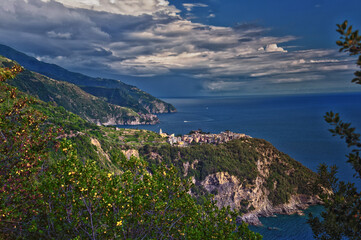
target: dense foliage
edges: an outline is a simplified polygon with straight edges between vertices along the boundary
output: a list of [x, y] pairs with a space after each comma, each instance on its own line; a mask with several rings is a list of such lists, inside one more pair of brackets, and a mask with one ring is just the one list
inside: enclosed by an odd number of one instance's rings
[[[319, 174], [320, 176], [319, 183], [327, 187], [329, 191], [325, 191], [321, 197], [324, 202], [325, 211], [321, 215], [322, 219], [310, 215], [309, 221], [316, 239], [360, 239], [361, 233], [361, 193], [354, 185], [354, 183], [346, 183], [337, 179], [336, 175], [337, 171], [337, 166], [332, 166], [329, 171], [327, 166], [323, 164], [319, 168]], [[328, 112], [324, 119], [334, 128], [329, 130], [335, 136], [337, 135], [344, 139], [351, 151], [347, 158], [347, 162], [350, 163], [355, 171], [355, 175], [359, 181], [361, 177], [361, 160], [360, 155], [361, 147], [360, 134], [355, 133], [355, 128], [351, 127], [351, 123], [346, 123], [342, 121], [338, 113]], [[358, 31], [352, 31], [352, 26], [348, 26], [347, 20], [342, 24], [338, 26], [337, 32], [341, 33], [341, 37], [337, 44], [341, 47], [340, 51], [345, 51], [350, 53], [350, 55], [360, 55], [356, 64], [361, 68], [361, 36], [358, 35]], [[351, 81], [361, 85], [361, 72], [355, 71], [356, 78]]]
[[[49, 233], [51, 237], [59, 238], [71, 238], [77, 236], [94, 239], [139, 239], [143, 238], [172, 239], [259, 239], [257, 235], [249, 231], [244, 224], [238, 230], [235, 221], [236, 214], [228, 209], [218, 209], [210, 200], [203, 205], [197, 205], [194, 200], [188, 193], [191, 183], [176, 176], [175, 168], [162, 166], [152, 170], [151, 175], [147, 169], [147, 162], [134, 158], [127, 160], [123, 157], [118, 160], [118, 166], [123, 174], [117, 175], [99, 168], [96, 162], [90, 161], [83, 163], [78, 160], [76, 154], [69, 144], [65, 143], [61, 146], [68, 156], [63, 160], [58, 161], [54, 167], [50, 167], [44, 179], [44, 196], [47, 201], [48, 213], [45, 220], [39, 219], [40, 223], [36, 226], [46, 226], [40, 233]], [[51, 224], [45, 224], [51, 220]]]
[[159, 148], [157, 147], [145, 147], [140, 150], [141, 155], [147, 156], [147, 160], [152, 163], [157, 164], [159, 159], [151, 159], [148, 155], [152, 152], [155, 152], [161, 156], [163, 162], [176, 165], [182, 172], [184, 175], [183, 163], [188, 162], [191, 164], [196, 160], [199, 162], [195, 165], [195, 169], [191, 169], [190, 176], [194, 176], [198, 180], [203, 180], [210, 174], [221, 172], [227, 172], [233, 175], [238, 176], [242, 179], [247, 179], [251, 181], [256, 178], [257, 174], [256, 162], [257, 160], [258, 154], [253, 147], [242, 141], [231, 141], [227, 143], [219, 145], [206, 144], [202, 145], [193, 145], [185, 148], [183, 147], [173, 147], [169, 145], [165, 145]]
[[17, 65], [12, 68], [0, 68], [0, 188], [0, 237], [8, 238], [14, 234], [21, 233], [38, 213], [40, 205], [38, 201], [42, 196], [38, 190], [37, 177], [41, 170], [42, 160], [46, 154], [56, 133], [53, 129], [44, 125], [45, 117], [39, 112], [28, 106], [38, 101], [21, 94], [14, 88], [7, 85], [4, 81], [8, 78], [12, 78], [23, 69]]
[[[250, 138], [230, 141], [224, 144], [217, 145], [207, 144], [197, 144], [186, 147], [173, 147], [169, 145], [164, 145], [160, 147], [154, 146], [146, 146], [140, 149], [140, 153], [145, 157], [148, 162], [156, 165], [161, 162], [176, 166], [183, 175], [193, 176], [200, 181], [204, 180], [208, 175], [220, 172], [228, 172], [229, 174], [245, 180], [247, 184], [253, 184], [259, 173], [257, 169], [257, 161], [264, 157], [262, 153], [266, 154], [266, 158], [270, 160], [270, 173], [264, 185], [270, 192], [268, 197], [274, 205], [282, 204], [287, 202], [293, 194], [304, 194], [313, 195], [312, 182], [316, 179], [316, 175], [310, 170], [284, 153], [279, 152], [276, 148], [266, 141], [261, 139]], [[194, 164], [194, 168], [189, 168], [187, 173], [185, 172], [184, 163]], [[204, 195], [200, 185], [192, 189], [197, 193]], [[158, 154], [159, 158], [154, 158], [154, 153]], [[277, 185], [273, 185], [276, 181]]]
[[[0, 137], [1, 168], [0, 183], [0, 238], [11, 239], [153, 239], [261, 239], [260, 235], [251, 232], [245, 224], [235, 225], [236, 213], [227, 208], [218, 209], [209, 199], [200, 205], [188, 194], [191, 184], [189, 180], [179, 178], [175, 167], [162, 165], [150, 168], [145, 161], [137, 158], [126, 159], [121, 153], [112, 155], [112, 160], [119, 170], [119, 175], [102, 167], [99, 162], [87, 159], [80, 160], [72, 142], [68, 140], [56, 141], [57, 132], [48, 124], [46, 118], [32, 105], [38, 105], [40, 100], [28, 99], [27, 94], [21, 94], [14, 88], [3, 82], [7, 78], [11, 78], [21, 70], [16, 67], [12, 69], [1, 68]], [[50, 162], [48, 153], [50, 147], [58, 149], [57, 158]], [[80, 129], [86, 126], [79, 124]]]
[[268, 199], [275, 205], [286, 203], [290, 200], [291, 195], [299, 194], [316, 195], [319, 193], [313, 188], [313, 183], [316, 181], [317, 175], [297, 161], [293, 159], [289, 156], [279, 151], [267, 141], [259, 139], [254, 139], [256, 145], [257, 145], [260, 152], [267, 153], [267, 157], [271, 162], [269, 168], [269, 175], [264, 184], [269, 192]]

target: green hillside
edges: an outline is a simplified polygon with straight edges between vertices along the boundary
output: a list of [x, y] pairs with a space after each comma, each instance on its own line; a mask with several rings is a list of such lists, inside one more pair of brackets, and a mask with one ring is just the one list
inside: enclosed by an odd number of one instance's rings
[[[60, 107], [56, 107], [51, 102], [33, 105], [50, 118], [47, 120], [64, 129], [67, 137], [75, 143], [80, 159], [86, 159], [98, 161], [104, 167], [118, 173], [115, 159], [120, 151], [135, 151], [148, 162], [152, 165], [158, 165], [162, 163], [175, 166], [181, 176], [194, 177], [198, 181], [203, 181], [207, 176], [219, 172], [227, 172], [252, 185], [259, 174], [256, 162], [263, 158], [267, 163], [270, 174], [265, 177], [264, 187], [270, 192], [269, 199], [276, 204], [287, 202], [292, 194], [304, 194], [313, 195], [310, 183], [316, 178], [316, 174], [298, 162], [278, 150], [265, 140], [252, 138], [236, 140], [221, 145], [203, 144], [197, 144], [186, 147], [174, 147], [167, 143], [165, 138], [160, 137], [157, 133], [145, 130], [125, 129], [114, 127], [107, 127], [97, 126], [86, 121]], [[185, 173], [184, 163], [196, 164]], [[26, 89], [41, 88], [36, 85], [26, 85]], [[29, 71], [25, 71], [18, 76], [33, 74]], [[72, 101], [71, 97], [76, 97], [77, 95], [69, 94], [67, 101]], [[44, 98], [48, 97], [47, 92], [39, 95]], [[194, 190], [199, 192], [203, 189], [198, 186]], [[278, 182], [278, 187], [274, 188], [273, 182]], [[57, 82], [45, 77], [49, 82]], [[66, 86], [71, 84], [62, 83]]]
[[[76, 85], [69, 83], [55, 80], [37, 73], [28, 70], [24, 70], [8, 83], [15, 86], [20, 90], [38, 98], [46, 102], [51, 102], [68, 110], [91, 122], [98, 124], [117, 124], [121, 125], [126, 124], [152, 123], [155, 119], [147, 119], [146, 115], [141, 116], [131, 108], [121, 107], [107, 102], [84, 91]], [[6, 58], [0, 56], [0, 66], [11, 67], [16, 63]]]
[[[270, 143], [262, 139], [252, 138], [233, 140], [226, 143], [217, 145], [209, 144], [197, 144], [186, 147], [174, 147], [169, 145], [157, 146], [145, 146], [140, 149], [140, 153], [149, 162], [156, 164], [163, 162], [177, 166], [180, 172], [188, 177], [193, 177], [200, 182], [205, 180], [207, 176], [220, 172], [225, 172], [245, 182], [246, 185], [252, 185], [261, 174], [256, 166], [262, 161], [267, 167], [268, 174], [264, 175], [265, 181], [263, 185], [270, 193], [268, 197], [270, 201], [276, 205], [285, 203], [290, 199], [291, 195], [300, 194], [313, 195], [312, 183], [316, 178], [316, 174], [286, 154], [279, 151]], [[185, 168], [185, 164], [193, 167]], [[273, 187], [276, 181], [278, 187]]]
[[[165, 239], [248, 239], [261, 240], [261, 236], [249, 230], [246, 224], [236, 224], [237, 212], [227, 208], [218, 208], [213, 201], [208, 200], [202, 205], [197, 204], [194, 198], [189, 193], [191, 182], [178, 177], [175, 167], [163, 165], [158, 167], [149, 166], [143, 159], [131, 157], [127, 160], [121, 150], [123, 145], [136, 146], [149, 142], [155, 145], [162, 145], [163, 139], [155, 133], [139, 131], [125, 131], [112, 127], [100, 127], [90, 123], [63, 108], [46, 103], [18, 90], [3, 82], [21, 71], [20, 66], [13, 68], [0, 68], [0, 186], [0, 239], [157, 239], [161, 235]], [[92, 153], [96, 157], [90, 160]], [[60, 130], [60, 125], [65, 131]]]
[[174, 106], [154, 97], [151, 95], [137, 88], [137, 87], [126, 84], [118, 80], [99, 78], [95, 78], [78, 73], [69, 71], [54, 64], [50, 64], [39, 61], [36, 59], [7, 46], [0, 44], [0, 54], [8, 58], [16, 61], [27, 69], [44, 75], [53, 79], [68, 82], [82, 87], [87, 92], [93, 95], [105, 99], [107, 102], [125, 107], [131, 108], [135, 111], [141, 113], [162, 113], [175, 112], [176, 110]]
[[166, 104], [158, 99], [146, 93], [135, 87], [128, 89], [130, 88], [125, 87], [121, 88], [117, 85], [115, 88], [111, 88], [102, 86], [80, 86], [83, 90], [94, 95], [99, 97], [103, 97], [107, 102], [118, 105], [123, 106], [127, 106], [133, 109], [137, 112], [146, 113], [166, 113], [175, 112], [176, 110], [172, 105]]

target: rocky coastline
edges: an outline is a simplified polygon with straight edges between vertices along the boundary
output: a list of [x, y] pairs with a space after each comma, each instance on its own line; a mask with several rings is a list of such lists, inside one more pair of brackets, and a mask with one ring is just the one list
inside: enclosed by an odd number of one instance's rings
[[247, 213], [237, 219], [237, 223], [245, 222], [249, 224], [249, 225], [262, 226], [262, 224], [258, 217], [276, 217], [276, 214], [289, 215], [297, 214], [301, 216], [304, 215], [304, 211], [311, 206], [317, 205], [321, 204], [320, 198], [316, 196], [298, 195], [293, 195], [288, 203], [279, 205], [274, 207], [270, 205], [263, 209], [258, 210]]
[[259, 176], [253, 185], [248, 185], [243, 183], [236, 177], [231, 175], [226, 172], [220, 172], [218, 173], [207, 176], [205, 180], [198, 182], [194, 180], [194, 183], [202, 185], [208, 192], [214, 194], [214, 198], [217, 202], [218, 207], [230, 206], [233, 210], [241, 210], [243, 204], [246, 207], [245, 214], [241, 216], [236, 220], [239, 222], [245, 222], [249, 224], [258, 226], [262, 225], [258, 217], [271, 217], [280, 214], [290, 215], [294, 214], [303, 215], [303, 210], [304, 210], [311, 206], [322, 204], [318, 196], [299, 194], [292, 195], [287, 203], [281, 204], [274, 206], [268, 198], [269, 192], [263, 185], [264, 179]]
[[100, 126], [101, 125], [105, 126], [118, 125], [154, 125], [160, 122], [157, 116], [153, 114], [139, 114], [139, 116], [133, 116], [124, 118], [123, 116], [115, 116], [117, 117], [112, 116], [108, 116], [106, 120], [106, 121], [103, 122], [98, 119], [88, 119], [89, 121], [94, 123]]
[[[300, 169], [280, 159], [285, 155], [274, 148], [266, 147], [258, 147], [259, 156], [256, 162], [258, 174], [256, 178], [251, 181], [239, 178], [226, 172], [218, 172], [207, 176], [201, 181], [197, 181], [193, 176], [192, 180], [195, 185], [200, 185], [209, 193], [213, 194], [214, 198], [217, 202], [218, 207], [224, 207], [228, 206], [234, 210], [240, 211], [243, 215], [238, 218], [238, 222], [245, 222], [251, 225], [262, 225], [258, 217], [269, 217], [278, 214], [283, 214], [288, 215], [297, 214], [302, 215], [304, 210], [311, 206], [321, 204], [320, 198], [312, 193], [302, 194], [298, 191], [296, 186], [285, 202], [278, 204], [272, 203], [272, 195], [269, 184], [269, 179], [275, 166], [282, 166], [284, 172], [278, 172], [287, 176], [294, 176], [292, 175]], [[191, 171], [197, 170], [198, 160], [191, 162], [183, 163], [183, 170], [185, 177]], [[273, 181], [271, 189], [275, 192], [280, 187], [278, 181]], [[304, 185], [310, 185], [312, 180], [305, 180]]]
[[[206, 139], [217, 139], [216, 137], [223, 136], [224, 143], [219, 144], [207, 142], [198, 142], [198, 145], [189, 145], [187, 148], [171, 146], [175, 155], [170, 156], [173, 163], [177, 164], [184, 178], [190, 178], [198, 191], [190, 191], [190, 194], [196, 197], [199, 192], [212, 194], [215, 201], [218, 207], [228, 207], [240, 213], [237, 222], [245, 222], [251, 225], [262, 225], [258, 217], [273, 217], [277, 214], [291, 215], [293, 214], [304, 215], [303, 211], [311, 206], [321, 204], [320, 198], [312, 191], [304, 187], [307, 186], [312, 186], [316, 174], [299, 163], [278, 150], [270, 144], [263, 140], [258, 140], [245, 135], [226, 132], [226, 134], [218, 134]], [[202, 167], [206, 167], [203, 157], [215, 157], [206, 151], [202, 151], [198, 156], [193, 148], [197, 146], [215, 146], [209, 149], [219, 148], [228, 151], [221, 146], [228, 143], [231, 137], [235, 137], [234, 141], [244, 144], [245, 149], [253, 149], [258, 155], [245, 155], [233, 156], [242, 161], [242, 157], [253, 156], [254, 169], [251, 170], [258, 174], [237, 175], [233, 172], [229, 171], [218, 171], [214, 173], [209, 173], [201, 177], [195, 175]], [[155, 161], [164, 162], [165, 158], [154, 149], [150, 149], [150, 152], [146, 153], [142, 149], [140, 150], [149, 161]], [[140, 156], [141, 154], [137, 149], [129, 149], [124, 153], [128, 159], [131, 156]], [[193, 137], [206, 136], [195, 132]], [[287, 179], [287, 188], [280, 180]], [[242, 151], [242, 148], [235, 148], [235, 152]], [[278, 174], [282, 178], [275, 178], [273, 174]], [[285, 195], [274, 195], [278, 192], [283, 192]], [[191, 152], [191, 155], [184, 155], [184, 152]], [[188, 160], [179, 162], [182, 158]]]

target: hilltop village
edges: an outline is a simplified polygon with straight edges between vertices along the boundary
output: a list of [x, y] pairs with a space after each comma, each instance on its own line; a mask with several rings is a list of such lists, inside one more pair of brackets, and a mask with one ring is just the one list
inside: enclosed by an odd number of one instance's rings
[[175, 134], [168, 135], [167, 133], [163, 133], [161, 128], [159, 132], [159, 133], [161, 137], [166, 138], [167, 138], [167, 142], [171, 144], [172, 146], [176, 146], [185, 147], [193, 143], [197, 143], [201, 144], [203, 143], [214, 144], [218, 144], [225, 143], [231, 140], [245, 138], [251, 138], [251, 137], [245, 134], [239, 133], [234, 133], [230, 131], [220, 132], [222, 133], [216, 134], [204, 133], [200, 130], [195, 131], [191, 131], [188, 135], [178, 136], [173, 135]]

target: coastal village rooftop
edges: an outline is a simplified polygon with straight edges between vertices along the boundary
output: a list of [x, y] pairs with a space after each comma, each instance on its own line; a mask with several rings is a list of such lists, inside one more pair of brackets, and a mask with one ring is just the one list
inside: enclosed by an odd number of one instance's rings
[[158, 134], [164, 138], [167, 138], [167, 142], [174, 146], [179, 146], [184, 147], [189, 145], [193, 143], [198, 143], [219, 144], [227, 142], [236, 139], [251, 138], [251, 137], [245, 134], [241, 133], [234, 133], [230, 131], [225, 131], [218, 134], [203, 133], [201, 130], [192, 131], [187, 135], [180, 136], [176, 136], [173, 134], [169, 135], [166, 133], [164, 133], [161, 128]]

